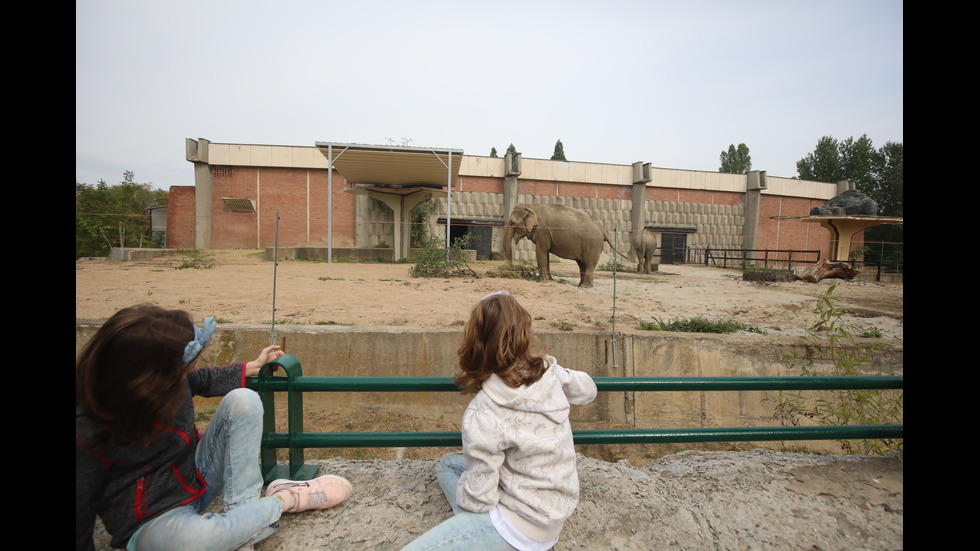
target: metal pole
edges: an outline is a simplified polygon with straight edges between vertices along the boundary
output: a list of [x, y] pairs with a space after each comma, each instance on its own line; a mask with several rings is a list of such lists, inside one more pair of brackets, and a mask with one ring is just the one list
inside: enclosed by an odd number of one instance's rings
[[612, 318], [612, 336], [611, 340], [612, 344], [612, 365], [613, 369], [617, 369], [616, 356], [616, 332], [615, 328], [616, 306], [616, 287], [617, 277], [618, 255], [618, 220], [616, 223], [614, 234], [614, 239], [613, 270], [613, 274], [614, 278], [613, 283], [613, 295]]
[[328, 241], [328, 263], [332, 263], [332, 172], [333, 157], [332, 154], [332, 145], [328, 145]]
[[275, 304], [276, 298], [276, 283], [278, 260], [278, 244], [279, 222], [279, 211], [277, 211], [276, 218], [276, 225], [274, 251], [274, 277], [273, 284], [272, 307], [272, 321], [270, 335], [270, 345], [273, 345], [275, 340], [275, 316], [276, 308]]
[[448, 265], [450, 260], [451, 232], [452, 202], [452, 151], [448, 151], [447, 182], [447, 213], [446, 244], [446, 261]]

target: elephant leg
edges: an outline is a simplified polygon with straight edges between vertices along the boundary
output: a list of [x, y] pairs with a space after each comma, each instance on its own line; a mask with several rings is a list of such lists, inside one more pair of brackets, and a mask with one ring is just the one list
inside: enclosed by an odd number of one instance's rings
[[581, 260], [576, 260], [579, 268], [580, 274], [580, 280], [579, 287], [592, 287], [592, 276], [591, 272], [587, 263]]
[[548, 250], [538, 247], [536, 251], [536, 257], [539, 271], [543, 280], [551, 280], [550, 267], [550, 259]]

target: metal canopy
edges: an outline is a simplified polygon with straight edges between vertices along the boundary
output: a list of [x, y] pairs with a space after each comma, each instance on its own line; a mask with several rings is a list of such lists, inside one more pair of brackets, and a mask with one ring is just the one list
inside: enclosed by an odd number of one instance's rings
[[[369, 184], [383, 186], [416, 186], [442, 188], [446, 187], [457, 180], [463, 153], [462, 149], [455, 149], [373, 145], [327, 142], [315, 142], [316, 147], [332, 162], [333, 168], [339, 171], [349, 184]], [[333, 159], [329, 159], [328, 150], [332, 150]]]
[[[411, 209], [420, 202], [429, 198], [434, 194], [445, 193], [448, 198], [447, 209], [446, 242], [449, 244], [452, 206], [452, 186], [457, 180], [463, 152], [459, 149], [445, 149], [399, 146], [387, 146], [329, 142], [315, 142], [316, 146], [328, 161], [328, 262], [332, 262], [332, 176], [334, 167], [340, 171], [347, 182], [356, 186], [348, 191], [358, 194], [364, 193], [383, 202], [394, 211], [395, 223], [393, 255], [395, 260], [406, 259], [410, 256], [410, 219]], [[447, 246], [447, 260], [450, 251]]]

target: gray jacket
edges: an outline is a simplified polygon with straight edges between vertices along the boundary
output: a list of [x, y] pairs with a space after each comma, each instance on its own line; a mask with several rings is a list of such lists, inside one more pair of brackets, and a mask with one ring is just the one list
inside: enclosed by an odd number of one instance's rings
[[112, 535], [111, 546], [123, 548], [141, 523], [162, 513], [200, 498], [205, 491], [205, 482], [195, 466], [195, 452], [200, 437], [196, 430], [192, 396], [222, 396], [234, 389], [244, 386], [244, 363], [228, 366], [196, 369], [188, 374], [189, 392], [172, 427], [166, 427], [166, 434], [149, 448], [143, 441], [120, 446], [109, 443], [96, 443], [95, 436], [99, 431], [100, 425], [89, 416], [85, 404], [76, 397], [76, 550], [94, 550], [93, 530], [96, 514], [101, 518], [107, 530]]

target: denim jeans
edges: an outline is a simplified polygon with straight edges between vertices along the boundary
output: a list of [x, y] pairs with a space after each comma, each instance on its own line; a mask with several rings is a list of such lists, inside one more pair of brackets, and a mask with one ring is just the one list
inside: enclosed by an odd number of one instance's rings
[[[271, 535], [278, 527], [277, 522], [281, 514], [281, 506], [278, 499], [261, 497], [263, 482], [258, 457], [262, 431], [263, 407], [258, 395], [251, 390], [240, 388], [228, 393], [221, 401], [196, 450], [195, 463], [207, 483], [205, 495], [189, 504], [173, 509], [144, 523], [130, 539], [127, 547], [129, 551], [182, 550], [205, 550], [209, 551], [232, 550], [255, 543]], [[223, 491], [225, 512], [221, 514], [201, 513]]]
[[440, 550], [442, 551], [479, 549], [489, 551], [501, 550], [510, 551], [514, 549], [501, 537], [492, 524], [489, 513], [474, 513], [462, 509], [456, 504], [457, 484], [465, 467], [465, 460], [461, 454], [448, 454], [441, 459], [437, 468], [437, 480], [452, 508], [454, 515], [428, 531], [402, 549], [404, 551]]

